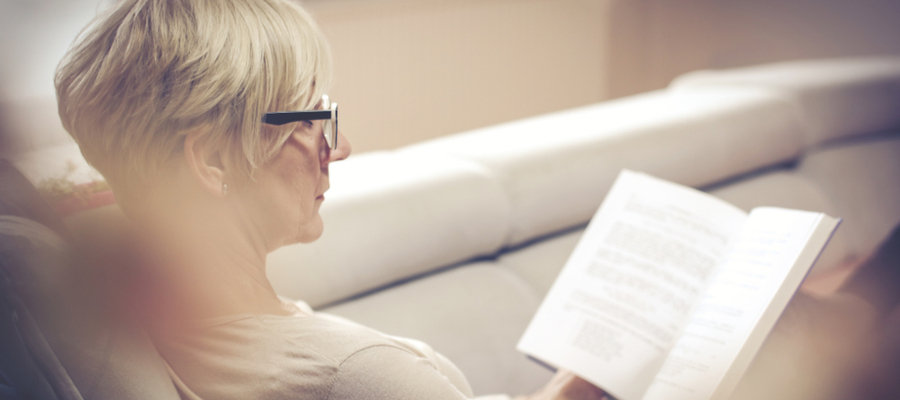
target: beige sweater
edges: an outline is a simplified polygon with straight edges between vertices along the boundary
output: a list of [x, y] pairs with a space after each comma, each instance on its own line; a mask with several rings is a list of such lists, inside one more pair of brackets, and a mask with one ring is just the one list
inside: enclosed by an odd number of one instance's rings
[[[239, 315], [208, 320], [193, 334], [157, 344], [183, 399], [318, 399], [322, 400], [355, 399], [410, 399], [459, 400], [471, 398], [472, 392], [464, 376], [451, 362], [423, 343], [414, 340], [392, 337], [332, 315], [314, 312], [302, 302], [297, 304], [285, 303], [292, 316], [258, 315]], [[509, 399], [502, 396], [488, 396], [497, 399]]]

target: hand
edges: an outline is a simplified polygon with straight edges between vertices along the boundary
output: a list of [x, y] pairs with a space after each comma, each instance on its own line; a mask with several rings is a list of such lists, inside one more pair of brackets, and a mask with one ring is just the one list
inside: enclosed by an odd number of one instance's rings
[[860, 368], [868, 364], [865, 355], [870, 354], [869, 348], [875, 339], [870, 331], [875, 322], [874, 309], [864, 301], [851, 295], [837, 293], [823, 297], [797, 292], [761, 347], [730, 398], [735, 399], [822, 399], [855, 398], [845, 393], [860, 373]]
[[559, 370], [549, 382], [539, 391], [529, 396], [519, 396], [513, 400], [601, 400], [608, 399], [605, 392], [588, 382], [566, 370]]

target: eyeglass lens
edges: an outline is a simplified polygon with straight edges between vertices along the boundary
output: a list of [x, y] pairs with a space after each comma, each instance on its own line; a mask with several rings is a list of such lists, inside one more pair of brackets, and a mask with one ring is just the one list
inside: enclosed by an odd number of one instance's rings
[[337, 103], [331, 103], [328, 95], [322, 95], [322, 109], [331, 110], [331, 119], [323, 121], [323, 131], [328, 147], [333, 150], [337, 148], [338, 120], [338, 112]]

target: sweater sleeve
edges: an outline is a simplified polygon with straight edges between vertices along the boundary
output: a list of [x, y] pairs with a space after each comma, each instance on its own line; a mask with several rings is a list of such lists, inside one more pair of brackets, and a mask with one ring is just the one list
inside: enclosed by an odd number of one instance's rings
[[[466, 400], [470, 398], [454, 385], [448, 377], [442, 374], [432, 362], [403, 349], [389, 346], [374, 346], [356, 352], [341, 363], [330, 392], [328, 400], [376, 400], [381, 399], [404, 400]], [[508, 396], [490, 396], [482, 399], [500, 400], [509, 398]]]

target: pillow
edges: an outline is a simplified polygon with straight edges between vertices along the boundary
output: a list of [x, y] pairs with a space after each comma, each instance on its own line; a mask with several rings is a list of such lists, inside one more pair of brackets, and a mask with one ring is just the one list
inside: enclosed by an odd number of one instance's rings
[[0, 215], [9, 215], [18, 216], [30, 219], [53, 230], [55, 233], [64, 237], [68, 236], [65, 226], [61, 218], [55, 214], [54, 210], [25, 177], [6, 159], [0, 159]]

